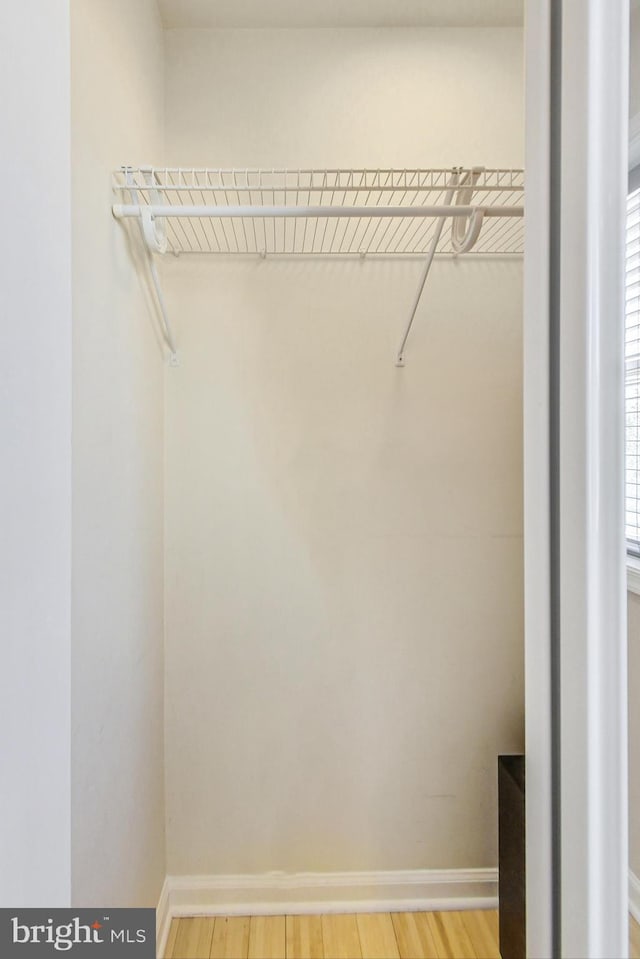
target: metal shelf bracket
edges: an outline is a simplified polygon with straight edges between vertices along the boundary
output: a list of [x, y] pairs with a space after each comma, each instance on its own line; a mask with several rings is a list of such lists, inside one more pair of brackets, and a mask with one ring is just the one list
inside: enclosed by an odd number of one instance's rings
[[[442, 215], [437, 221], [431, 244], [420, 279], [418, 289], [412, 305], [409, 318], [396, 358], [396, 366], [400, 368], [405, 366], [404, 353], [409, 335], [416, 315], [447, 217]], [[484, 217], [484, 209], [475, 207], [467, 218], [452, 217], [452, 231], [451, 242], [455, 255], [468, 252], [473, 248], [479, 236]], [[474, 167], [460, 178], [463, 172], [462, 168], [453, 168], [444, 202], [445, 207], [451, 206], [455, 194], [455, 206], [470, 206], [473, 197], [474, 187], [484, 168]]]

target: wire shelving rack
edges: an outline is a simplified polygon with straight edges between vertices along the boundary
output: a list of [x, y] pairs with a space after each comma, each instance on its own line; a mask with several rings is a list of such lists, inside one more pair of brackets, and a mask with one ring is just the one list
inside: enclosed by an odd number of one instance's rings
[[[112, 210], [116, 219], [137, 218], [150, 254], [276, 257], [418, 257], [426, 261], [417, 294], [397, 358], [398, 365], [403, 365], [404, 347], [435, 255], [521, 255], [524, 242], [524, 175], [522, 169], [486, 169], [481, 167], [444, 169], [242, 169], [123, 167], [113, 175], [114, 202]], [[163, 319], [165, 336], [173, 357], [176, 353], [153, 257], [149, 260]]]

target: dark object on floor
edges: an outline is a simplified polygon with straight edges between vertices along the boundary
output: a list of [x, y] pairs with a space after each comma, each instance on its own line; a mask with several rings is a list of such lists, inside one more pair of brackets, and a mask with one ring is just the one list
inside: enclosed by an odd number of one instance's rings
[[524, 756], [514, 755], [498, 757], [499, 815], [499, 926], [500, 952], [503, 959], [526, 959], [525, 862], [525, 763]]

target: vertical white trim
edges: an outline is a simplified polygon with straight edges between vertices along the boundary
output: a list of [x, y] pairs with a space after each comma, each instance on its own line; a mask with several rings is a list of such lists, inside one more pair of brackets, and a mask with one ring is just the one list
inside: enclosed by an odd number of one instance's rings
[[629, 169], [633, 168], [640, 165], [640, 113], [636, 113], [629, 121], [629, 155], [628, 159]]
[[526, 750], [526, 835], [527, 955], [544, 958], [552, 955], [552, 835], [550, 605], [549, 396], [549, 193], [550, 15], [549, 0], [531, 0], [526, 5], [525, 33], [526, 55], [526, 177], [527, 201], [525, 227], [524, 294], [524, 495]]
[[156, 910], [156, 953], [157, 957], [163, 957], [165, 952], [170, 930], [172, 915], [170, 897], [169, 877], [165, 876], [160, 896]]
[[2, 532], [0, 619], [2, 662], [0, 673], [0, 767], [3, 772], [0, 793], [0, 903], [5, 907], [65, 907], [70, 905], [70, 620], [71, 598], [71, 234], [70, 211], [70, 33], [69, 0], [27, 0], [3, 6], [0, 36], [0, 137], [0, 179], [11, 186], [4, 193], [0, 244], [3, 363], [0, 384], [0, 430], [4, 468], [0, 472], [0, 528]]
[[560, 634], [561, 770], [561, 931], [563, 956], [606, 957], [627, 955], [626, 682], [623, 510], [623, 410], [622, 401], [623, 231], [627, 170], [628, 0], [562, 0], [562, 141], [560, 286]]
[[640, 596], [640, 559], [629, 555], [627, 555], [626, 567], [627, 573], [627, 591]]
[[629, 869], [629, 914], [640, 924], [640, 881], [636, 875]]

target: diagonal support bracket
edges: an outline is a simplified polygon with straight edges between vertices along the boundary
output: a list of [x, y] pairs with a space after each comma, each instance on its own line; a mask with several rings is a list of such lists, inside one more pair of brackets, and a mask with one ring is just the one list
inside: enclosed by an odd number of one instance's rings
[[[147, 256], [149, 272], [154, 289], [161, 319], [162, 335], [170, 354], [170, 366], [178, 366], [178, 355], [167, 311], [159, 275], [153, 257], [154, 253], [164, 254], [167, 248], [166, 227], [164, 219], [153, 216], [150, 207], [163, 201], [162, 194], [155, 188], [156, 182], [152, 169], [145, 169], [143, 173], [149, 192], [149, 207], [141, 206], [141, 214], [138, 220], [143, 241]], [[130, 192], [132, 203], [139, 204], [138, 191], [130, 169], [125, 168], [127, 186]]]
[[[436, 222], [433, 238], [423, 269], [408, 321], [397, 355], [395, 366], [404, 367], [404, 352], [441, 236], [447, 217], [442, 215]], [[452, 217], [452, 245], [456, 254], [466, 252], [472, 248], [476, 241], [482, 226], [484, 211], [477, 207], [468, 218]], [[456, 195], [455, 206], [470, 205], [473, 194], [473, 188], [484, 168], [476, 167], [469, 171], [460, 179], [462, 168], [454, 168], [447, 189], [443, 205], [448, 208]]]

